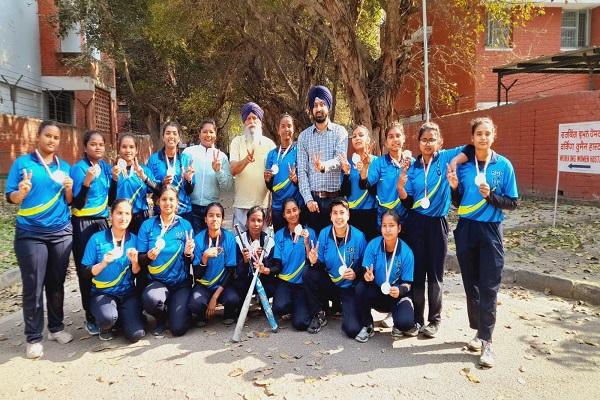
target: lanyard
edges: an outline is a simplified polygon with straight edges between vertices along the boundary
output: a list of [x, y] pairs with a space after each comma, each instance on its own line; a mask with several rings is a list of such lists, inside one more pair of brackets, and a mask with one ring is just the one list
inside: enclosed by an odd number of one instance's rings
[[[397, 237], [396, 241], [391, 259], [388, 266], [387, 257], [385, 259], [385, 265], [386, 281], [384, 282], [390, 283], [390, 278], [393, 267], [393, 265], [395, 260], [396, 252], [398, 245], [399, 240]], [[386, 255], [385, 246], [385, 240], [382, 240], [383, 251], [384, 255]]]
[[115, 236], [111, 228], [112, 241], [113, 243], [113, 254], [115, 258], [116, 259], [122, 257], [125, 239], [125, 235], [123, 235], [120, 246], [118, 245], [118, 241]]
[[432, 165], [434, 156], [432, 154], [432, 157], [429, 163], [430, 164], [426, 164], [423, 157], [421, 159], [422, 165], [423, 163], [424, 175], [424, 189], [425, 197], [427, 196], [428, 190], [427, 180], [429, 171], [431, 166]]
[[291, 148], [293, 144], [290, 144], [283, 153], [281, 156], [282, 146], [281, 147], [280, 145], [278, 150], [276, 164], [279, 164], [280, 160], [281, 157], [282, 161], [285, 157], [287, 153]]
[[[165, 158], [167, 169], [167, 175], [174, 175], [176, 174], [175, 170], [177, 162], [177, 151], [175, 151], [175, 153], [173, 157], [173, 163], [171, 166], [168, 155], [166, 153], [166, 149], [165, 151]], [[183, 169], [183, 164], [182, 167]]]
[[159, 216], [161, 223], [161, 232], [159, 236], [159, 237], [163, 238], [166, 233], [172, 224], [175, 222], [176, 216], [174, 216], [172, 222], [167, 225], [165, 225], [164, 220], [163, 222], [162, 216], [159, 215]]
[[477, 176], [483, 175], [484, 179], [485, 178], [487, 170], [487, 168], [491, 158], [491, 154], [490, 156], [486, 157], [485, 164], [484, 162], [483, 172], [482, 172], [479, 170], [478, 161], [476, 157], [475, 158], [474, 163], [476, 168], [477, 174]]
[[389, 156], [392, 161], [392, 164], [398, 168], [403, 168], [404, 161], [404, 157], [401, 151], [400, 154], [400, 158], [399, 160], [395, 160], [391, 155], [391, 153]]
[[[50, 177], [51, 178], [53, 178], [53, 174], [50, 170], [48, 165], [47, 165], [45, 161], [37, 149], [35, 150], [38, 160], [40, 161]], [[60, 163], [58, 158], [55, 154], [54, 157], [55, 162], [56, 160], [57, 166], [57, 172], [60, 168]]]
[[215, 240], [214, 246], [213, 247], [213, 243], [212, 239], [208, 233], [208, 231], [207, 230], [207, 235], [209, 239], [208, 244], [208, 246], [209, 248], [214, 247], [218, 247], [219, 243], [220, 236], [220, 230], [219, 233]]
[[335, 230], [333, 226], [332, 228], [332, 234], [336, 248], [338, 256], [341, 262], [343, 267], [347, 267], [346, 260], [346, 246], [350, 229], [349, 228], [351, 227], [347, 226], [346, 231], [344, 243], [344, 252], [343, 256], [339, 249], [339, 247], [337, 243], [337, 239], [335, 235]]

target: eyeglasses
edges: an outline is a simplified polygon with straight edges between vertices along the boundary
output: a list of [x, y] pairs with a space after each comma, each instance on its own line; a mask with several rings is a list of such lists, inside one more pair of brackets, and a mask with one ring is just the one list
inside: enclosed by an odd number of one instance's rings
[[422, 138], [421, 140], [420, 138], [420, 143], [423, 144], [434, 144], [438, 141], [437, 140], [436, 138], [426, 139]]

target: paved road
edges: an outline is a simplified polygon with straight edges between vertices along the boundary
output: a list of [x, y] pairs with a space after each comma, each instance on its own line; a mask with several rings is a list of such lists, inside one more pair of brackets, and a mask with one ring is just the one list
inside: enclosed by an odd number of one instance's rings
[[591, 400], [600, 398], [600, 309], [514, 288], [503, 288], [499, 297], [498, 320], [495, 336], [497, 366], [489, 370], [477, 369], [478, 357], [464, 349], [464, 344], [474, 334], [467, 328], [464, 296], [459, 275], [449, 274], [446, 280], [444, 322], [438, 338], [428, 340], [409, 338], [393, 342], [388, 330], [379, 333], [364, 345], [342, 336], [338, 319], [333, 321], [317, 335], [295, 332], [284, 320], [280, 333], [261, 333], [268, 327], [263, 317], [255, 312], [247, 330], [246, 340], [239, 345], [228, 342], [233, 329], [216, 322], [205, 328], [195, 328], [182, 338], [148, 338], [136, 344], [128, 344], [122, 338], [100, 343], [97, 338], [89, 338], [81, 328], [82, 322], [78, 293], [71, 291], [65, 309], [75, 340], [66, 346], [45, 342], [45, 356], [37, 362], [23, 358], [21, 315], [16, 313], [0, 319], [0, 399], [90, 398], [131, 399], [250, 399], [267, 398], [288, 400], [302, 398], [348, 399], [401, 399], [555, 399], [562, 398]]

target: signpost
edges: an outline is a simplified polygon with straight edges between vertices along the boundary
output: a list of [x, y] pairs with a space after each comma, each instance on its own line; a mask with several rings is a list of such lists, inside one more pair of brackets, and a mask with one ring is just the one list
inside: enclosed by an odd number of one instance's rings
[[587, 122], [564, 124], [559, 124], [558, 137], [558, 163], [555, 196], [553, 224], [555, 228], [557, 209], [557, 200], [560, 172], [594, 174], [600, 174], [600, 121]]

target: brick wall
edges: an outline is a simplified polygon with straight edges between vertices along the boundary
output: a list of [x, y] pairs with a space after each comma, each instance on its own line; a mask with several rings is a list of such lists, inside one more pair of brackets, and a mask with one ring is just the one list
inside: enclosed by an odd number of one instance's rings
[[[21, 155], [33, 151], [35, 147], [37, 132], [38, 127], [42, 121], [38, 119], [20, 117], [16, 117], [12, 115], [0, 114], [0, 175], [6, 175], [15, 159]], [[85, 130], [81, 128], [77, 128], [70, 125], [61, 124], [61, 140], [58, 155], [70, 164], [72, 164], [82, 157], [83, 151], [82, 137]], [[149, 136], [136, 136], [136, 140], [138, 147], [140, 160], [146, 161], [153, 150], [152, 142]], [[107, 155], [112, 157], [116, 153], [107, 139]]]
[[[510, 159], [516, 171], [518, 187], [521, 193], [553, 197], [556, 183], [558, 135], [558, 125], [562, 123], [573, 123], [600, 120], [600, 91], [582, 91], [532, 100], [485, 110], [448, 115], [434, 120], [440, 125], [444, 139], [444, 148], [452, 147], [470, 142], [470, 120], [479, 116], [490, 116], [498, 127], [498, 135], [493, 148]], [[559, 189], [566, 198], [593, 200], [600, 200], [600, 175], [568, 173], [561, 173]], [[407, 147], [418, 155], [416, 136], [420, 123], [406, 125]]]

